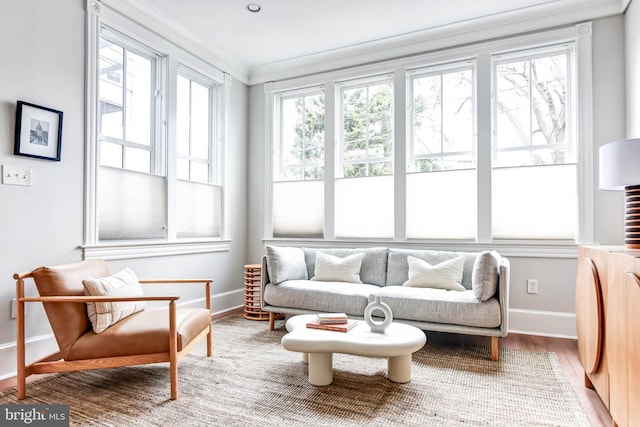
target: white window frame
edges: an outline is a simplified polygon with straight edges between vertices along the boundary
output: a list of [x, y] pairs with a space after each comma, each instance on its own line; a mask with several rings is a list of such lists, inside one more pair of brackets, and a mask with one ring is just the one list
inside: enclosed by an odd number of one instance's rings
[[[273, 168], [275, 181], [293, 181], [297, 180], [284, 178], [282, 173], [284, 166], [282, 142], [282, 105], [285, 100], [294, 99], [302, 97], [308, 97], [322, 94], [325, 98], [325, 112], [326, 110], [326, 95], [323, 87], [311, 87], [309, 88], [280, 92], [273, 94], [274, 102], [274, 114], [276, 126], [274, 128], [274, 139], [275, 143], [274, 148], [275, 152]], [[320, 166], [325, 167], [326, 157], [326, 149], [322, 156], [325, 160], [322, 164], [318, 163], [304, 163], [302, 162], [297, 165], [286, 165], [293, 167], [295, 166], [304, 168], [309, 167], [316, 167]], [[308, 179], [302, 178], [302, 180], [316, 180], [310, 178]]]
[[[469, 155], [473, 162], [473, 170], [477, 165], [477, 142], [475, 137], [477, 133], [476, 124], [477, 112], [475, 95], [476, 93], [476, 63], [472, 60], [467, 60], [460, 62], [431, 66], [412, 70], [407, 73], [408, 110], [407, 121], [407, 135], [409, 143], [407, 149], [408, 161], [407, 172], [420, 172], [415, 170], [415, 159], [440, 158], [444, 158], [450, 156]], [[413, 89], [413, 84], [414, 80], [424, 77], [437, 76], [458, 71], [463, 71], [468, 70], [472, 72], [472, 115], [473, 113], [472, 146], [470, 151], [446, 151], [442, 150], [438, 153], [427, 155], [414, 155], [414, 146], [415, 142], [413, 138], [414, 132], [414, 124], [413, 120], [414, 108], [413, 100], [414, 96]], [[441, 136], [441, 146], [443, 143], [443, 136]], [[440, 133], [444, 134], [444, 126]]]
[[[220, 100], [221, 85], [220, 84], [185, 65], [179, 63], [178, 68], [177, 75], [199, 84], [209, 89], [209, 99], [208, 104], [210, 109], [211, 115], [209, 123], [209, 131], [208, 146], [209, 144], [208, 158], [206, 162], [209, 170], [207, 184], [220, 185], [220, 150], [217, 142], [221, 140], [220, 131], [220, 116], [219, 112], [222, 107]], [[181, 155], [176, 153], [176, 158], [190, 161], [196, 161], [204, 163], [202, 158], [195, 157], [191, 155]], [[191, 147], [191, 138], [188, 145]]]
[[[266, 159], [264, 241], [268, 242], [300, 244], [297, 239], [274, 239], [270, 229], [273, 169], [274, 126], [273, 97], [277, 92], [312, 86], [324, 86], [326, 97], [325, 131], [326, 139], [325, 164], [325, 239], [308, 239], [316, 245], [347, 246], [364, 243], [358, 240], [336, 241], [333, 231], [333, 205], [335, 172], [338, 167], [336, 157], [336, 133], [339, 129], [339, 112], [335, 106], [335, 85], [339, 82], [360, 77], [392, 72], [394, 76], [394, 153], [395, 207], [396, 227], [393, 242], [365, 240], [367, 244], [400, 244], [405, 247], [414, 245], [451, 250], [498, 250], [509, 256], [531, 256], [542, 257], [575, 256], [575, 246], [593, 242], [594, 234], [593, 199], [594, 169], [593, 162], [592, 49], [591, 45], [592, 27], [590, 21], [572, 26], [442, 50], [425, 54], [265, 84], [265, 122], [267, 142]], [[576, 242], [540, 241], [495, 241], [491, 235], [491, 184], [492, 136], [491, 85], [477, 82], [491, 82], [491, 58], [493, 54], [570, 42], [575, 42], [575, 72], [576, 80], [574, 126], [578, 168], [578, 229]], [[463, 61], [470, 58], [476, 61], [475, 85], [476, 111], [478, 197], [477, 206], [478, 229], [475, 242], [463, 242], [429, 240], [421, 241], [407, 240], [405, 234], [404, 213], [406, 186], [405, 174], [398, 171], [408, 171], [409, 147], [408, 137], [410, 128], [408, 109], [402, 107], [409, 98], [407, 74], [413, 70], [436, 65]]]
[[[394, 99], [392, 96], [391, 115], [391, 135], [392, 153], [390, 157], [370, 157], [368, 153], [364, 159], [345, 160], [344, 151], [345, 147], [344, 128], [344, 92], [351, 89], [366, 88], [368, 93], [369, 86], [390, 83], [393, 93], [395, 87], [393, 74], [386, 74], [381, 75], [368, 77], [352, 80], [339, 82], [335, 84], [336, 90], [336, 99], [339, 105], [338, 109], [339, 115], [337, 134], [337, 138], [339, 142], [338, 158], [337, 163], [340, 166], [335, 170], [336, 178], [345, 179], [352, 178], [344, 176], [344, 164], [351, 164], [364, 163], [368, 165], [372, 163], [387, 162], [391, 162], [391, 171], [388, 175], [394, 175], [394, 164], [395, 128], [393, 119], [395, 107]], [[364, 176], [374, 176], [369, 174], [369, 168], [367, 165], [367, 174]], [[369, 137], [367, 134], [367, 148], [369, 145]]]
[[[139, 24], [132, 21], [107, 5], [96, 0], [86, 0], [87, 29], [86, 74], [86, 124], [85, 181], [85, 223], [83, 251], [84, 258], [123, 259], [226, 251], [230, 249], [229, 197], [225, 189], [227, 181], [227, 144], [230, 76]], [[132, 44], [147, 46], [164, 58], [162, 66], [163, 76], [162, 86], [166, 91], [161, 93], [156, 141], [160, 139], [162, 147], [158, 147], [156, 171], [162, 170], [167, 180], [167, 215], [169, 231], [173, 228], [172, 223], [175, 219], [174, 209], [176, 177], [175, 154], [175, 120], [176, 78], [179, 67], [187, 67], [219, 84], [218, 109], [218, 129], [213, 142], [218, 154], [218, 166], [217, 175], [218, 183], [223, 189], [221, 238], [193, 239], [177, 239], [174, 233], [169, 233], [167, 239], [149, 242], [140, 241], [103, 243], [98, 241], [97, 188], [99, 162], [98, 129], [98, 66], [99, 44], [102, 27], [107, 27], [131, 40]]]

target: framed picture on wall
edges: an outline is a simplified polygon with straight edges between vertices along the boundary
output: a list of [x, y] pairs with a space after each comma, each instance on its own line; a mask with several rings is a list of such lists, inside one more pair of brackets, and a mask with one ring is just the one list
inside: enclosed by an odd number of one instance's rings
[[63, 112], [29, 103], [22, 101], [17, 101], [14, 154], [19, 155], [56, 161], [60, 161], [61, 156], [62, 126]]

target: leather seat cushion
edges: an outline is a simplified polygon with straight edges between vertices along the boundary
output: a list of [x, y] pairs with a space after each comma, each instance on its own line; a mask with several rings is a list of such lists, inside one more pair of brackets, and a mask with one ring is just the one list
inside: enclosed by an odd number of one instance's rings
[[[140, 311], [120, 321], [98, 334], [90, 330], [80, 337], [72, 347], [65, 361], [123, 356], [140, 354], [169, 353], [169, 315], [167, 308]], [[201, 332], [211, 325], [211, 315], [209, 310], [202, 308], [177, 308], [176, 313], [177, 348], [179, 352], [185, 347]]]

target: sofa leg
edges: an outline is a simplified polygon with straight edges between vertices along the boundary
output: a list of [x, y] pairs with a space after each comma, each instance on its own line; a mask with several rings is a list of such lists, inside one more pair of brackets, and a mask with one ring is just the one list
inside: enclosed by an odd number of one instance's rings
[[275, 327], [275, 313], [273, 312], [269, 312], [269, 329], [270, 331], [274, 331]]
[[499, 359], [499, 338], [494, 336], [492, 338], [491, 336], [490, 351], [490, 357], [492, 361], [498, 361]]

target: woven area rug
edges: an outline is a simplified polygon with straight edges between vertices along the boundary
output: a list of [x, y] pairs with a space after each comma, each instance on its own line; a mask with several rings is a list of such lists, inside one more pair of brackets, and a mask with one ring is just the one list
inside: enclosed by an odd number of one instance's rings
[[284, 328], [269, 333], [267, 323], [246, 320], [237, 315], [214, 322], [214, 357], [206, 358], [203, 345], [183, 359], [179, 366], [179, 400], [169, 401], [169, 366], [164, 364], [59, 374], [39, 379], [27, 385], [27, 399], [18, 403], [13, 389], [0, 394], [0, 404], [70, 404], [71, 425], [134, 426], [312, 426], [588, 426], [589, 422], [554, 353], [501, 349], [500, 362], [488, 361], [489, 348], [482, 346], [427, 345], [413, 356], [413, 380], [406, 384], [394, 384], [386, 378], [386, 360], [338, 354], [334, 355], [334, 383], [328, 387], [314, 387], [307, 382], [307, 366], [302, 363], [300, 354], [286, 351], [279, 344]]

